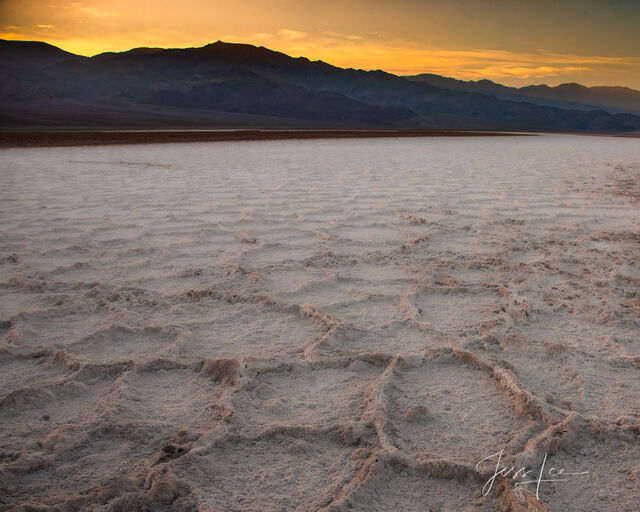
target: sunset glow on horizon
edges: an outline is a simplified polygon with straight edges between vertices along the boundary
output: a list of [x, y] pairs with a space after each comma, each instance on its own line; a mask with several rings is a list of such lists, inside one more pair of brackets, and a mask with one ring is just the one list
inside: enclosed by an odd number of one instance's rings
[[347, 4], [331, 0], [323, 2], [283, 0], [276, 5], [266, 0], [244, 1], [222, 1], [188, 0], [176, 8], [173, 2], [144, 0], [131, 5], [125, 0], [42, 1], [34, 0], [0, 0], [0, 38], [44, 41], [74, 53], [92, 55], [106, 51], [124, 51], [137, 47], [186, 47], [201, 46], [219, 40], [264, 46], [296, 57], [301, 56], [343, 67], [383, 70], [401, 75], [431, 73], [467, 80], [487, 79], [513, 86], [541, 83], [552, 85], [567, 82], [578, 82], [587, 85], [620, 85], [640, 89], [640, 37], [637, 27], [640, 21], [640, 2], [621, 0], [546, 1], [528, 2], [524, 0], [453, 0], [447, 3], [423, 0], [400, 0], [390, 5], [378, 0], [353, 0]]

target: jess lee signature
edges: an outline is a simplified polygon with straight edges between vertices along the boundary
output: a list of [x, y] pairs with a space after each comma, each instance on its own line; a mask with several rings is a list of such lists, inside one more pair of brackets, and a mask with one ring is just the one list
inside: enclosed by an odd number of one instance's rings
[[[547, 460], [547, 453], [545, 452], [543, 460], [537, 476], [533, 473], [535, 469], [529, 469], [522, 467], [518, 469], [514, 466], [509, 467], [507, 466], [500, 467], [504, 449], [503, 449], [483, 459], [476, 464], [476, 468], [479, 472], [481, 464], [495, 463], [494, 472], [492, 476], [487, 480], [482, 489], [482, 495], [485, 496], [490, 492], [498, 476], [515, 480], [522, 479], [514, 484], [517, 487], [522, 487], [524, 491], [534, 494], [539, 501], [539, 491], [542, 483], [551, 482], [565, 482], [571, 480], [571, 477], [589, 474], [589, 471], [579, 472], [568, 472], [563, 468], [559, 468], [551, 467], [545, 474], [545, 467]], [[535, 492], [526, 486], [535, 484]]]

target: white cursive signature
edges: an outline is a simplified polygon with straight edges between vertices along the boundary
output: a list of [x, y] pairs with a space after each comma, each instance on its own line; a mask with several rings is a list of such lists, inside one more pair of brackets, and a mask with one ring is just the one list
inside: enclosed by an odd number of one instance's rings
[[[511, 474], [511, 479], [515, 480], [519, 478], [525, 479], [515, 483], [515, 487], [522, 486], [523, 490], [535, 495], [538, 500], [540, 487], [542, 482], [562, 482], [570, 480], [569, 476], [584, 475], [589, 473], [588, 471], [580, 472], [566, 472], [564, 468], [559, 468], [551, 467], [545, 476], [545, 467], [547, 459], [547, 453], [545, 452], [538, 476], [532, 479], [526, 479], [534, 475], [528, 476], [535, 470], [522, 467], [516, 470], [515, 466], [508, 467], [504, 466], [501, 470], [500, 465], [504, 449], [483, 459], [476, 464], [476, 470], [480, 471], [480, 464], [491, 461], [491, 459], [497, 458], [493, 475], [487, 480], [482, 489], [482, 495], [486, 496], [492, 489], [496, 479], [500, 475], [507, 479]], [[530, 484], [536, 484], [535, 492], [525, 487]]]

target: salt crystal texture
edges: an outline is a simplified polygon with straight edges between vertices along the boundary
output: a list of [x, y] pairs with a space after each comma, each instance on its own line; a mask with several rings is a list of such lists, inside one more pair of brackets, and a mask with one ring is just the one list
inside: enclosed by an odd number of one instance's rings
[[[637, 510], [640, 479], [640, 143], [630, 138], [547, 135], [538, 137], [442, 138], [280, 141], [0, 150], [0, 509], [5, 510], [99, 510], [299, 511], [550, 510], [562, 511]], [[535, 467], [547, 452], [549, 466], [589, 474], [541, 486], [538, 498], [515, 487], [515, 480], [500, 479], [485, 498], [480, 491], [491, 470], [476, 470], [476, 462], [503, 449], [506, 463]]]

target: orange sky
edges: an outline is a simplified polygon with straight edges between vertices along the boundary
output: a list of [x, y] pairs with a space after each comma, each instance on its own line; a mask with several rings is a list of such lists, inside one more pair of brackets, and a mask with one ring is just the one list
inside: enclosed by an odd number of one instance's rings
[[161, 0], [84, 0], [80, 1], [38, 0], [0, 0], [0, 38], [42, 40], [76, 53], [91, 55], [104, 51], [121, 51], [140, 46], [184, 47], [199, 46], [218, 40], [261, 45], [293, 55], [324, 60], [337, 66], [384, 70], [399, 74], [430, 72], [467, 80], [485, 78], [509, 85], [540, 83], [556, 84], [571, 81], [592, 85], [625, 85], [640, 90], [640, 0], [451, 0], [447, 2], [424, 0], [326, 0], [322, 2], [305, 0], [184, 0], [180, 2]]

